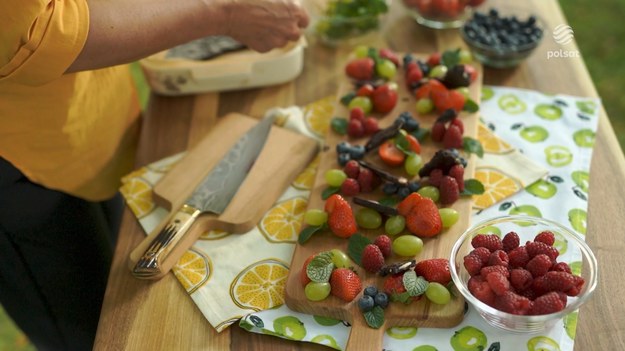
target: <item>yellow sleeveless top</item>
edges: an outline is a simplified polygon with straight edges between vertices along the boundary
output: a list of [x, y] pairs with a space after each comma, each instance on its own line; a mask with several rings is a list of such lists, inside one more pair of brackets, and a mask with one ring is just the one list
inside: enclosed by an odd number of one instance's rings
[[114, 195], [120, 184], [120, 178], [131, 170], [134, 160], [134, 150], [138, 134], [139, 106], [128, 66], [120, 66], [71, 74], [63, 74], [80, 53], [88, 34], [89, 14], [86, 0], [2, 0], [0, 4], [0, 155], [19, 169], [33, 182], [89, 200], [104, 200]]

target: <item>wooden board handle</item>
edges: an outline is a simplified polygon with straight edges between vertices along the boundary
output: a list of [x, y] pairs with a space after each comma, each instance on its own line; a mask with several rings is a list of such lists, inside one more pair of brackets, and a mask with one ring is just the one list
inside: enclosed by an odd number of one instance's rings
[[368, 326], [359, 310], [356, 317], [353, 319], [351, 329], [345, 351], [382, 350], [383, 346], [383, 337], [387, 326], [384, 324], [378, 329], [374, 329]]

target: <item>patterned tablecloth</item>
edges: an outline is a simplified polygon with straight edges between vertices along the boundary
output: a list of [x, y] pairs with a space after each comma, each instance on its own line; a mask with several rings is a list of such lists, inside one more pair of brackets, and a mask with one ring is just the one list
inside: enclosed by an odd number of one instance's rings
[[[568, 96], [550, 96], [535, 92], [517, 89], [486, 87], [483, 92], [481, 111], [483, 122], [479, 130], [479, 138], [486, 152], [476, 165], [476, 177], [484, 183], [487, 190], [485, 194], [475, 198], [474, 222], [506, 213], [526, 213], [566, 223], [581, 234], [585, 234], [589, 166], [596, 128], [599, 101]], [[204, 233], [196, 245], [183, 256], [173, 270], [176, 276], [210, 323], [219, 331], [240, 320], [240, 326], [250, 331], [292, 339], [321, 343], [340, 349], [345, 347], [350, 326], [339, 321], [296, 313], [283, 306], [283, 292], [290, 261], [318, 161], [314, 160], [294, 181], [254, 230], [243, 235], [214, 231]], [[504, 333], [489, 326], [470, 308], [462, 324], [452, 329], [392, 328], [387, 331], [384, 343], [386, 350], [449, 350], [451, 337], [483, 342], [487, 347], [499, 341], [502, 350], [558, 350], [572, 350], [577, 312], [573, 313], [542, 335], [522, 336]], [[152, 231], [168, 213], [157, 206], [151, 200], [152, 187], [184, 154], [178, 154], [137, 170], [125, 177], [121, 191], [146, 232]], [[329, 97], [301, 108], [295, 107], [276, 109], [268, 112], [278, 115], [277, 122], [287, 128], [293, 129], [321, 140], [327, 131], [334, 97]]]

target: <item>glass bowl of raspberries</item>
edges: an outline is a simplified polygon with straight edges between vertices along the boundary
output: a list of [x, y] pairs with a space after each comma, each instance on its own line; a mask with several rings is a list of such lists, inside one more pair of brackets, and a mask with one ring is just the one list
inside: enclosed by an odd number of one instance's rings
[[598, 266], [595, 256], [581, 237], [568, 228], [550, 220], [527, 216], [503, 216], [484, 221], [471, 227], [457, 240], [452, 249], [450, 263], [451, 276], [457, 288], [465, 298], [490, 325], [509, 331], [524, 333], [538, 332], [550, 327], [560, 319], [579, 308], [591, 296], [597, 285]]

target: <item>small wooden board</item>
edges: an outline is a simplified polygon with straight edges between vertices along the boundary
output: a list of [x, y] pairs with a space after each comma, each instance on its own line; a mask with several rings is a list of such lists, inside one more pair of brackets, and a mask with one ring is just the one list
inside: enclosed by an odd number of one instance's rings
[[[222, 214], [218, 216], [207, 214], [200, 215], [187, 235], [179, 245], [187, 248], [175, 250], [183, 252], [191, 246], [202, 232], [213, 229], [223, 230], [232, 233], [245, 233], [252, 229], [282, 194], [291, 182], [311, 161], [318, 151], [318, 145], [316, 141], [308, 137], [276, 126], [272, 126], [263, 149], [230, 203]], [[152, 240], [166, 223], [173, 212], [180, 208], [199, 183], [223, 157], [234, 144], [251, 128], [258, 123], [256, 119], [239, 114], [229, 114], [221, 119], [212, 130], [169, 171], [154, 188], [153, 197], [155, 203], [170, 211], [170, 215], [131, 253], [129, 265], [131, 270]], [[174, 260], [168, 258], [161, 266], [169, 266]]]
[[[310, 255], [335, 248], [341, 249], [347, 253], [347, 240], [337, 237], [328, 231], [323, 233], [317, 233], [304, 245], [297, 244], [293, 257], [286, 287], [286, 303], [289, 308], [299, 312], [345, 320], [353, 325], [346, 350], [381, 350], [384, 331], [391, 326], [444, 328], [453, 327], [461, 322], [464, 314], [465, 302], [460, 294], [456, 293], [449, 304], [441, 306], [430, 303], [424, 298], [410, 304], [391, 303], [385, 311], [385, 324], [379, 329], [372, 329], [366, 323], [357, 305], [358, 296], [350, 304], [332, 296], [321, 302], [309, 301], [305, 296], [299, 275], [304, 262]], [[433, 258], [449, 258], [452, 246], [456, 240], [470, 225], [472, 198], [463, 197], [451, 206], [460, 213], [460, 220], [453, 226], [434, 238], [424, 239], [423, 251], [415, 258], [418, 260]], [[308, 209], [323, 209], [325, 201], [320, 196], [326, 186], [324, 174], [328, 169], [339, 168], [335, 146], [340, 142], [346, 140], [352, 143], [364, 144], [368, 139], [352, 140], [330, 131], [326, 138], [326, 148], [322, 151], [320, 163], [308, 205]], [[391, 113], [379, 119], [381, 129], [390, 125], [402, 111], [410, 111], [424, 128], [430, 128], [438, 115], [433, 114], [421, 116], [416, 113], [414, 96], [406, 88], [402, 70], [398, 70], [396, 81], [398, 85], [399, 97], [397, 105]], [[478, 113], [469, 114], [463, 111], [460, 116], [465, 126], [464, 135], [477, 138]], [[348, 117], [350, 112], [338, 100], [342, 96], [353, 89], [346, 76], [340, 85], [334, 116]], [[356, 266], [356, 270], [363, 282], [363, 287], [374, 285], [382, 289], [384, 278], [368, 273], [360, 267]], [[428, 140], [422, 144], [421, 155], [425, 163], [443, 146]], [[383, 164], [376, 152], [371, 152], [364, 159], [397, 175], [407, 176], [402, 169], [391, 169]], [[470, 95], [474, 101], [479, 102], [481, 86], [482, 69], [474, 63], [478, 73], [478, 79], [470, 85]], [[465, 179], [473, 178], [475, 167], [475, 156], [471, 155], [465, 170]], [[376, 230], [359, 230], [371, 239], [385, 232], [383, 226]], [[378, 199], [384, 196], [379, 188], [375, 193], [358, 195], [365, 198]], [[385, 262], [390, 263], [408, 260], [394, 255]], [[360, 208], [357, 204], [351, 206], [355, 211]]]

